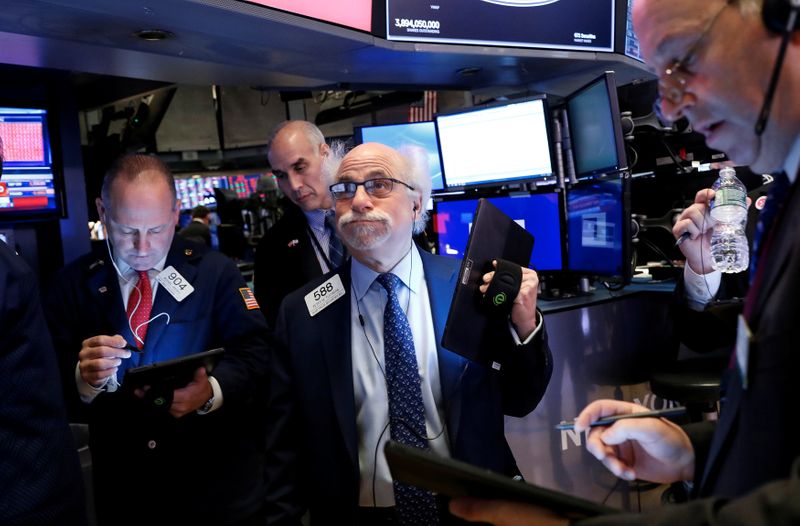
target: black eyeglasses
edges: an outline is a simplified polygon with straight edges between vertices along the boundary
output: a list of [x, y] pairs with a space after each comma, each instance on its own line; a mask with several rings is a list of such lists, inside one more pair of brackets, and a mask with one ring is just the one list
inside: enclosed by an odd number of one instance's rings
[[351, 181], [335, 183], [329, 187], [330, 192], [335, 200], [352, 199], [355, 195], [359, 186], [363, 185], [366, 192], [371, 196], [382, 198], [388, 197], [392, 191], [395, 183], [402, 185], [413, 191], [415, 188], [404, 182], [393, 178], [375, 178], [360, 182], [355, 182]]

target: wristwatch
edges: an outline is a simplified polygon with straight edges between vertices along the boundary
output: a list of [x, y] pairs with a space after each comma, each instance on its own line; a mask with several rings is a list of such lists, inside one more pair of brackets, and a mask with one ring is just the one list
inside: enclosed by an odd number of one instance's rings
[[207, 413], [211, 411], [212, 408], [215, 401], [215, 397], [212, 393], [212, 395], [196, 412], [201, 415], [207, 414]]

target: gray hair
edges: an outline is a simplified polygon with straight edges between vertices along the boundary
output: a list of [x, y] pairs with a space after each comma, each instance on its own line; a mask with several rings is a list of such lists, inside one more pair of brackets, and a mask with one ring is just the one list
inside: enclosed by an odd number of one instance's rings
[[412, 186], [421, 198], [421, 205], [415, 220], [413, 233], [416, 235], [424, 231], [429, 215], [426, 207], [431, 195], [432, 187], [432, 181], [429, 172], [428, 160], [418, 155], [413, 155], [411, 150], [405, 150], [401, 147], [397, 152], [405, 165], [400, 172], [400, 178]]

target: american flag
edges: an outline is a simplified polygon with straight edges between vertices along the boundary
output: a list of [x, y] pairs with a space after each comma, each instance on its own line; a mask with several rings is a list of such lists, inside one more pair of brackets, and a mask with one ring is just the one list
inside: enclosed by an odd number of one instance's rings
[[248, 310], [258, 309], [259, 306], [256, 300], [252, 291], [249, 287], [239, 288], [239, 292], [240, 292], [244, 300], [245, 305]]
[[433, 120], [434, 114], [438, 111], [437, 106], [437, 91], [424, 91], [423, 101], [409, 106], [409, 122], [420, 122]]

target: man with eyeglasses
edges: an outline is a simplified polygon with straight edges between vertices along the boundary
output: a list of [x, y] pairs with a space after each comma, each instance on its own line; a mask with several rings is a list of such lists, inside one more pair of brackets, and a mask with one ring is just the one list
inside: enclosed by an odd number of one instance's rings
[[[718, 421], [680, 427], [664, 419], [645, 418], [621, 420], [608, 427], [590, 428], [586, 448], [617, 476], [628, 481], [640, 479], [663, 483], [684, 482], [692, 486], [692, 500], [685, 504], [670, 505], [643, 515], [612, 515], [578, 522], [582, 524], [735, 524], [800, 524], [800, 420], [798, 416], [800, 393], [796, 387], [800, 364], [800, 323], [800, 193], [795, 191], [800, 153], [800, 39], [793, 29], [800, 2], [774, 1], [763, 20], [761, 0], [697, 2], [693, 0], [636, 0], [633, 5], [634, 26], [645, 58], [659, 76], [660, 110], [671, 120], [686, 116], [710, 147], [724, 151], [737, 165], [749, 165], [755, 173], [776, 173], [770, 198], [777, 207], [754, 252], [757, 256], [727, 376], [728, 385]], [[567, 524], [567, 519], [545, 509], [510, 502], [457, 499], [450, 504], [452, 512], [469, 520], [497, 524]], [[604, 400], [591, 403], [577, 418], [575, 431], [584, 432], [601, 416], [639, 412], [646, 408], [625, 402]], [[691, 236], [682, 245], [703, 243], [707, 251], [711, 225], [701, 227], [703, 213], [695, 223], [682, 225]], [[781, 18], [772, 33], [765, 24], [775, 17]], [[765, 225], [766, 207], [759, 222]]]
[[[274, 455], [267, 475], [279, 508], [273, 517], [296, 517], [309, 508], [313, 523], [362, 524], [434, 524], [451, 520], [442, 502], [393, 483], [382, 449], [387, 440], [406, 438], [427, 449], [512, 476], [519, 472], [503, 433], [504, 414], [521, 417], [535, 409], [549, 381], [552, 365], [541, 314], [536, 307], [538, 278], [533, 270], [522, 268], [522, 283], [508, 321], [502, 320], [496, 338], [499, 363], [496, 370], [470, 361], [439, 346], [458, 272], [460, 262], [420, 251], [412, 241], [412, 235], [425, 226], [426, 214], [423, 206], [432, 192], [429, 176], [414, 171], [408, 160], [388, 146], [366, 142], [345, 156], [330, 188], [335, 204], [337, 228], [352, 257], [350, 262], [286, 297], [280, 310], [276, 331], [279, 348], [272, 364], [275, 374], [272, 406], [285, 417], [285, 426], [275, 425], [268, 448]], [[484, 292], [494, 273], [484, 275]]]

